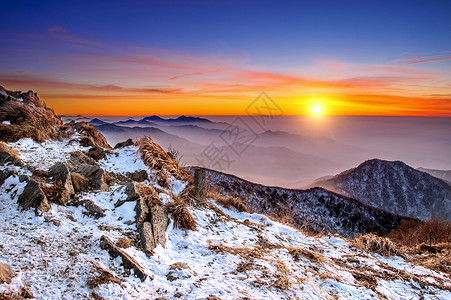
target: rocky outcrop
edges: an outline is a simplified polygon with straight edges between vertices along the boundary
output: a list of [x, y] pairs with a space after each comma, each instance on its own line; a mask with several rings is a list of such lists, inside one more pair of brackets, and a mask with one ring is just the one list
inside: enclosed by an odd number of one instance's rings
[[122, 266], [126, 269], [130, 269], [134, 270], [135, 275], [139, 277], [143, 281], [149, 278], [153, 281], [153, 276], [149, 276], [144, 270], [140, 264], [132, 257], [126, 253], [113, 243], [108, 237], [103, 235], [100, 241], [100, 247], [103, 249], [108, 251], [110, 255], [114, 258], [118, 257], [118, 256], [122, 258]]
[[131, 146], [135, 144], [131, 138], [129, 139], [125, 140], [127, 141], [117, 143], [114, 147], [114, 149], [118, 149], [123, 148], [129, 146]]
[[20, 195], [18, 199], [18, 203], [24, 210], [32, 208], [35, 208], [37, 214], [41, 214], [50, 210], [51, 206], [47, 199], [38, 182], [32, 179], [27, 176], [21, 176], [20, 179], [27, 182], [27, 185], [25, 186], [24, 191]]
[[103, 169], [98, 166], [94, 165], [84, 164], [82, 165], [76, 169], [76, 172], [88, 179], [88, 185], [89, 185], [91, 189], [98, 190], [108, 190], [109, 188], [107, 184], [108, 178], [108, 174]]
[[10, 284], [12, 279], [15, 275], [14, 271], [8, 266], [2, 263], [0, 263], [0, 284], [4, 284], [5, 283]]
[[92, 158], [97, 161], [101, 159], [102, 159], [106, 158], [106, 154], [105, 150], [101, 147], [94, 145], [96, 146], [91, 147], [88, 152], [88, 156]]
[[0, 100], [0, 140], [8, 142], [14, 142], [23, 138], [31, 138], [36, 141], [42, 142], [50, 138], [56, 138], [58, 135], [58, 126], [62, 125], [62, 120], [54, 112], [43, 104], [35, 92], [30, 91], [23, 93], [19, 91], [17, 92], [7, 91], [1, 87]]
[[131, 172], [127, 172], [126, 175], [129, 178], [133, 181], [140, 182], [142, 182], [148, 179], [148, 174], [146, 170], [141, 170], [139, 171]]
[[61, 195], [62, 197], [61, 201], [63, 204], [65, 203], [75, 195], [75, 193], [70, 172], [68, 168], [65, 164], [61, 162], [57, 162], [50, 168], [48, 172], [51, 174], [53, 181], [62, 183], [63, 191]]

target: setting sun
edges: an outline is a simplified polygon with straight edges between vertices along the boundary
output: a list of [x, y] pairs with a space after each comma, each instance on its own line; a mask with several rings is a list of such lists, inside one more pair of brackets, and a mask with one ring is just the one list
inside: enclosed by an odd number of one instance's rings
[[311, 110], [313, 115], [322, 115], [323, 113], [323, 109], [322, 105], [318, 104], [315, 104], [313, 105]]

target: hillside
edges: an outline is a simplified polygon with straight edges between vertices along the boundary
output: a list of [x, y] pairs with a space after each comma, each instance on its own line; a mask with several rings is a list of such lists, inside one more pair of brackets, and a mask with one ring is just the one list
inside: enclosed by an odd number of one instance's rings
[[439, 217], [451, 222], [451, 186], [442, 180], [432, 176], [428, 173], [416, 170], [402, 162], [398, 161], [387, 161], [374, 159], [367, 161], [355, 168], [343, 172], [331, 178], [321, 181], [316, 181], [314, 184], [357, 199], [368, 205], [375, 207], [401, 215], [426, 220], [435, 217]]
[[273, 216], [279, 219], [283, 219], [296, 227], [315, 232], [332, 233], [337, 233], [343, 236], [350, 237], [371, 232], [376, 232], [380, 234], [386, 234], [399, 225], [406, 218], [367, 206], [356, 200], [319, 188], [314, 188], [306, 190], [300, 190], [266, 186], [250, 182], [235, 176], [207, 169], [207, 180], [213, 189], [219, 191], [224, 194], [242, 198], [247, 206], [254, 211]]
[[451, 170], [438, 170], [426, 168], [418, 168], [417, 170], [428, 173], [433, 176], [443, 180], [447, 182], [447, 183], [451, 185]]

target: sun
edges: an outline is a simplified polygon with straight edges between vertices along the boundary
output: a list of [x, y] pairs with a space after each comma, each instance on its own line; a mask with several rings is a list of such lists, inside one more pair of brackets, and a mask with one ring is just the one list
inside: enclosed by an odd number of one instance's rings
[[323, 111], [323, 108], [321, 104], [314, 104], [311, 109], [313, 115], [319, 116], [322, 115]]

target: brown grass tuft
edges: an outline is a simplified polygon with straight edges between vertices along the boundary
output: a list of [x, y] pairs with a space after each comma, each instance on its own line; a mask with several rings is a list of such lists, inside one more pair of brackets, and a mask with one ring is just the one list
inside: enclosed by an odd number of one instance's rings
[[123, 248], [125, 249], [130, 247], [132, 243], [130, 239], [129, 238], [121, 237], [117, 240], [116, 244], [118, 247]]
[[186, 230], [196, 230], [197, 223], [193, 217], [188, 209], [186, 204], [179, 200], [177, 200], [171, 203], [170, 203], [166, 206], [168, 213], [171, 213], [173, 219], [176, 227]]
[[17, 149], [10, 147], [6, 144], [5, 143], [0, 141], [0, 152], [4, 152], [7, 153], [15, 160], [19, 158], [19, 151]]
[[88, 184], [88, 179], [87, 179], [82, 175], [78, 173], [74, 172], [71, 172], [70, 174], [75, 192], [78, 193], [85, 190], [87, 188]]
[[48, 201], [57, 204], [62, 205], [64, 204], [63, 197], [64, 192], [64, 188], [63, 184], [59, 181], [57, 181], [52, 185], [47, 185], [43, 183], [42, 182], [40, 186], [43, 192], [46, 196]]
[[376, 253], [380, 254], [384, 256], [390, 256], [394, 255], [405, 256], [402, 252], [389, 238], [381, 237], [371, 233], [363, 235], [357, 237], [351, 241], [351, 245], [366, 252]]
[[[30, 91], [27, 93], [16, 93], [15, 97], [5, 97], [0, 95], [1, 100], [0, 117], [0, 140], [10, 142], [14, 142], [20, 139], [29, 137], [38, 142], [42, 142], [50, 138], [56, 138], [57, 136], [56, 126], [62, 125], [62, 119], [56, 115], [53, 110], [48, 108], [42, 104], [38, 96]], [[10, 121], [10, 124], [3, 124], [2, 121]], [[23, 101], [19, 101], [14, 98], [23, 98]]]
[[0, 292], [0, 300], [19, 300], [24, 299], [21, 296], [15, 293], [7, 291], [3, 292]]
[[229, 196], [230, 197], [225, 197], [218, 193], [212, 192], [208, 192], [206, 197], [214, 199], [221, 205], [226, 208], [234, 207], [237, 211], [242, 212], [248, 212], [246, 205], [242, 202], [242, 200], [235, 197]]
[[312, 251], [304, 248], [288, 247], [287, 248], [287, 249], [289, 253], [292, 257], [294, 261], [299, 261], [301, 257], [307, 258], [309, 260], [316, 263], [320, 262], [324, 262], [324, 258], [322, 254], [318, 252]]
[[[187, 181], [191, 176], [190, 172], [185, 168], [181, 167], [176, 159], [172, 158], [161, 146], [156, 143], [149, 137], [145, 137], [136, 142], [139, 146], [139, 152], [144, 163], [149, 167], [154, 170], [159, 171], [164, 169], [171, 175], [180, 180]], [[166, 174], [160, 174], [162, 179], [167, 178]]]
[[135, 186], [136, 186], [137, 192], [145, 201], [148, 205], [151, 204], [161, 205], [163, 204], [160, 199], [158, 195], [153, 187], [145, 184], [140, 183], [136, 183]]

